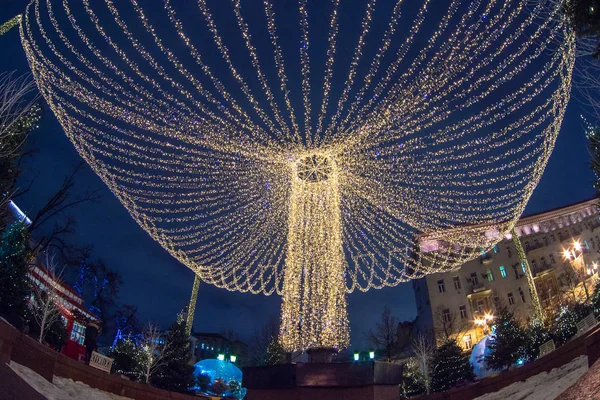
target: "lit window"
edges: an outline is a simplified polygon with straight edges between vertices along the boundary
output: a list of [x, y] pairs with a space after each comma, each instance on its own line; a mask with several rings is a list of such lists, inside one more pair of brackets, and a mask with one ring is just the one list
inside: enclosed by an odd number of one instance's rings
[[438, 287], [438, 289], [440, 293], [444, 293], [445, 292], [445, 288], [444, 281], [443, 279], [437, 281]]
[[454, 286], [456, 290], [460, 290], [461, 288], [460, 277], [458, 276], [454, 276], [453, 279]]
[[464, 340], [464, 346], [466, 350], [470, 350], [472, 347], [472, 342], [471, 335], [465, 335]]
[[71, 332], [70, 339], [71, 340], [81, 345], [83, 345], [85, 336], [86, 329], [83, 325], [76, 321], [75, 321]]
[[493, 249], [494, 253], [498, 253], [499, 251], [498, 245], [496, 245], [498, 244], [494, 245]]
[[487, 271], [487, 277], [488, 281], [494, 281], [494, 277], [491, 269], [488, 268]]
[[466, 307], [465, 305], [462, 305], [459, 307], [461, 319], [463, 319], [467, 318], [467, 314]]
[[514, 297], [511, 291], [510, 293], [509, 291], [508, 295], [508, 299], [509, 305], [514, 305], [515, 303]]
[[[537, 268], [536, 260], [532, 260], [531, 263], [533, 270], [536, 270]], [[526, 268], [525, 263], [521, 263], [522, 270], [525, 275], [526, 273]]]
[[500, 269], [500, 273], [503, 278], [506, 278], [507, 274], [506, 273], [505, 267], [504, 266], [500, 266], [499, 269]]
[[551, 253], [549, 256], [549, 257], [551, 264], [555, 264], [556, 262], [553, 254]]

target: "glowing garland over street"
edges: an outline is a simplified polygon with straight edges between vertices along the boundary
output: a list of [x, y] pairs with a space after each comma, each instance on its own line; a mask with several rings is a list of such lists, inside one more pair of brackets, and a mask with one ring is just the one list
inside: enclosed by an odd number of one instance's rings
[[345, 293], [389, 286], [437, 272], [452, 269], [496, 244], [515, 225], [540, 177], [553, 147], [569, 98], [575, 46], [572, 34], [558, 11], [542, 1], [527, 9], [525, 1], [475, 0], [424, 1], [384, 0], [308, 2], [198, 0], [181, 5], [174, 2], [101, 1], [33, 0], [22, 17], [21, 39], [39, 88], [76, 148], [146, 232], [206, 282], [228, 290], [283, 295], [280, 341], [287, 350], [346, 347], [350, 342]]

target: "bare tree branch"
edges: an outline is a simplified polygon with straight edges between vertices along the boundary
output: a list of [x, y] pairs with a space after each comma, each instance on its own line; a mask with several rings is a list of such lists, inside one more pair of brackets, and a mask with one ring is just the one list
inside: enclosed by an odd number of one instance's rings
[[54, 256], [46, 252], [45, 271], [41, 271], [42, 277], [45, 281], [38, 281], [37, 278], [32, 279], [32, 290], [33, 294], [31, 304], [31, 310], [35, 320], [40, 329], [38, 340], [42, 344], [48, 331], [53, 324], [60, 319], [61, 315], [58, 307], [59, 299], [59, 290], [58, 285], [61, 281], [62, 269], [57, 272], [57, 264]]

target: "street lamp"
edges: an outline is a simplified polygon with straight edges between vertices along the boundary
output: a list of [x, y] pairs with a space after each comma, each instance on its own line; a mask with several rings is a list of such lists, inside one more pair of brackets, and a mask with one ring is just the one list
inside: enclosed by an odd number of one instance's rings
[[582, 282], [587, 301], [589, 302], [590, 298], [588, 290], [586, 283], [586, 278], [593, 273], [590, 269], [585, 268], [585, 264], [583, 258], [583, 254], [584, 254], [582, 246], [579, 241], [574, 241], [572, 248], [563, 250], [563, 255], [564, 259], [570, 263], [577, 276]]

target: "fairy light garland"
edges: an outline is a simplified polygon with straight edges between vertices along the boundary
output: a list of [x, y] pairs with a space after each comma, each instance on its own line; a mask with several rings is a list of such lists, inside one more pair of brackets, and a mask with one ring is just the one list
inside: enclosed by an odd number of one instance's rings
[[[429, 274], [453, 269], [491, 247], [512, 229], [540, 178], [553, 147], [569, 99], [575, 47], [573, 34], [551, 1], [538, 3], [530, 10], [520, 1], [480, 0], [451, 0], [442, 12], [428, 0], [417, 5], [401, 0], [388, 3], [366, 0], [358, 7], [362, 14], [352, 22], [344, 21], [344, 2], [330, 0], [324, 12], [305, 0], [291, 6], [264, 0], [258, 14], [241, 1], [233, 0], [217, 10], [211, 0], [197, 0], [192, 12], [197, 13], [194, 28], [172, 1], [165, 1], [163, 16], [137, 1], [32, 0], [20, 23], [22, 44], [40, 90], [78, 151], [147, 233], [206, 283], [230, 290], [283, 295], [280, 340], [286, 351], [349, 346], [346, 293], [390, 286]], [[322, 37], [315, 34], [320, 13], [327, 19]], [[341, 46], [354, 36], [354, 47], [340, 56]], [[382, 27], [373, 26], [378, 14], [386, 16]]]

